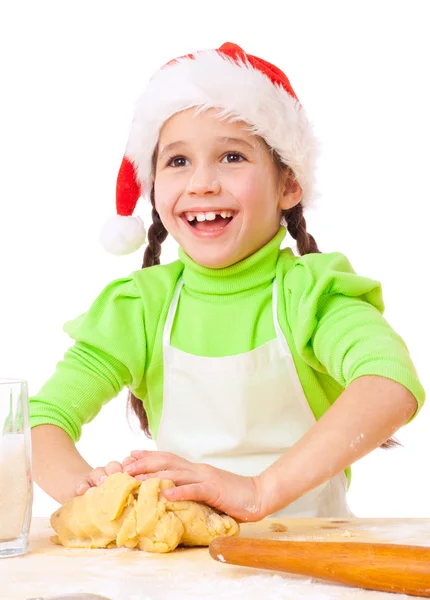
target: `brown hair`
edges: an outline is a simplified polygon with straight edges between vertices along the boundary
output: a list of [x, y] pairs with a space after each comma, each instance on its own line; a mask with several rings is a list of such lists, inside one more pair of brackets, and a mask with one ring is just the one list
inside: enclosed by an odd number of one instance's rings
[[[142, 268], [149, 267], [160, 264], [161, 246], [168, 234], [155, 207], [155, 198], [154, 187], [152, 187], [150, 198], [152, 206], [152, 223], [148, 231], [148, 244], [145, 250]], [[129, 392], [128, 404], [130, 412], [134, 412], [140, 422], [140, 426], [147, 437], [152, 438], [149, 426], [148, 417], [142, 401], [135, 396], [132, 392]]]
[[[307, 232], [306, 221], [303, 212], [303, 206], [300, 201], [297, 205], [281, 212], [281, 223], [283, 222], [292, 238], [296, 241], [297, 250], [301, 256], [312, 253], [321, 253], [313, 236]], [[152, 186], [150, 197], [152, 208], [152, 223], [148, 231], [148, 244], [145, 250], [142, 268], [149, 267], [160, 264], [161, 246], [168, 234], [155, 207], [155, 195], [154, 186]], [[152, 438], [149, 426], [148, 417], [142, 401], [129, 391], [128, 404], [130, 411], [136, 415], [140, 423], [140, 427], [148, 438]], [[284, 173], [287, 168], [289, 177], [294, 178], [294, 172], [283, 163], [277, 153], [273, 151], [272, 153], [275, 165], [280, 173]], [[381, 445], [384, 450], [402, 445], [394, 438], [390, 438]], [[154, 175], [158, 149], [156, 149], [152, 158], [152, 167]]]

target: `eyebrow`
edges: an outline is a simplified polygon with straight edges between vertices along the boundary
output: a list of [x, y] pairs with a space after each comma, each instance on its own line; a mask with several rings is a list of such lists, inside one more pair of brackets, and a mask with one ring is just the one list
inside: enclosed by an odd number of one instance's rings
[[[252, 150], [255, 149], [253, 145], [246, 141], [240, 138], [220, 136], [220, 137], [215, 138], [217, 142], [228, 144], [239, 145], [244, 146]], [[169, 154], [179, 148], [187, 147], [187, 141], [179, 140], [166, 145], [163, 149], [159, 154], [159, 158], [163, 157], [164, 155]]]
[[240, 145], [245, 146], [253, 150], [254, 150], [254, 146], [248, 142], [243, 139], [239, 138], [231, 137], [216, 137], [217, 141], [219, 141], [223, 143], [227, 143], [235, 145]]

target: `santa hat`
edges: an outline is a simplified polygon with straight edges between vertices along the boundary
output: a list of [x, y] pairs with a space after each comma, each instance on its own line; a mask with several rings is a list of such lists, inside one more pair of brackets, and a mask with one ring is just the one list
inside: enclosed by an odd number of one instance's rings
[[238, 118], [250, 125], [250, 131], [264, 139], [269, 146], [277, 152], [283, 162], [291, 168], [303, 191], [302, 202], [305, 206], [312, 199], [317, 143], [310, 123], [286, 75], [275, 66], [259, 58], [246, 54], [237, 44], [225, 43], [219, 49], [202, 51], [173, 60], [158, 71], [149, 82], [137, 103], [124, 158], [117, 177], [116, 200], [117, 213], [104, 226], [100, 240], [105, 249], [112, 254], [126, 254], [137, 250], [145, 241], [145, 229], [141, 218], [132, 216], [139, 197], [148, 195], [153, 184], [152, 157], [163, 124], [176, 113], [194, 107], [205, 109], [220, 108], [220, 116]]

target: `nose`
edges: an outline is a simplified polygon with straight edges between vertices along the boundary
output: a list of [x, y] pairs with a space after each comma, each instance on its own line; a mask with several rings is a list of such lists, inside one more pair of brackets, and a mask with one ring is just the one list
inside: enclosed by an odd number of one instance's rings
[[207, 195], [215, 195], [219, 193], [221, 188], [219, 180], [214, 170], [206, 166], [202, 166], [195, 169], [191, 175], [187, 187], [187, 193], [200, 196]]

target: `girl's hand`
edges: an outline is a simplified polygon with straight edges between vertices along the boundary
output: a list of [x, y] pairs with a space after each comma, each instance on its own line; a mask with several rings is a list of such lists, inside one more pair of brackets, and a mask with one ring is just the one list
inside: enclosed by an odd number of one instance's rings
[[261, 493], [258, 477], [246, 477], [234, 474], [205, 464], [193, 463], [170, 453], [155, 451], [135, 451], [122, 462], [123, 470], [138, 479], [156, 478], [172, 480], [177, 487], [165, 491], [164, 496], [170, 501], [180, 501], [191, 500], [205, 503], [219, 510], [228, 514], [239, 521], [258, 521], [267, 515], [263, 514]]
[[99, 467], [91, 471], [83, 478], [77, 481], [75, 485], [75, 495], [83, 495], [90, 487], [94, 487], [99, 485], [105, 480], [107, 476], [115, 473], [122, 472], [123, 470], [121, 463], [114, 461], [109, 463], [104, 467]]

